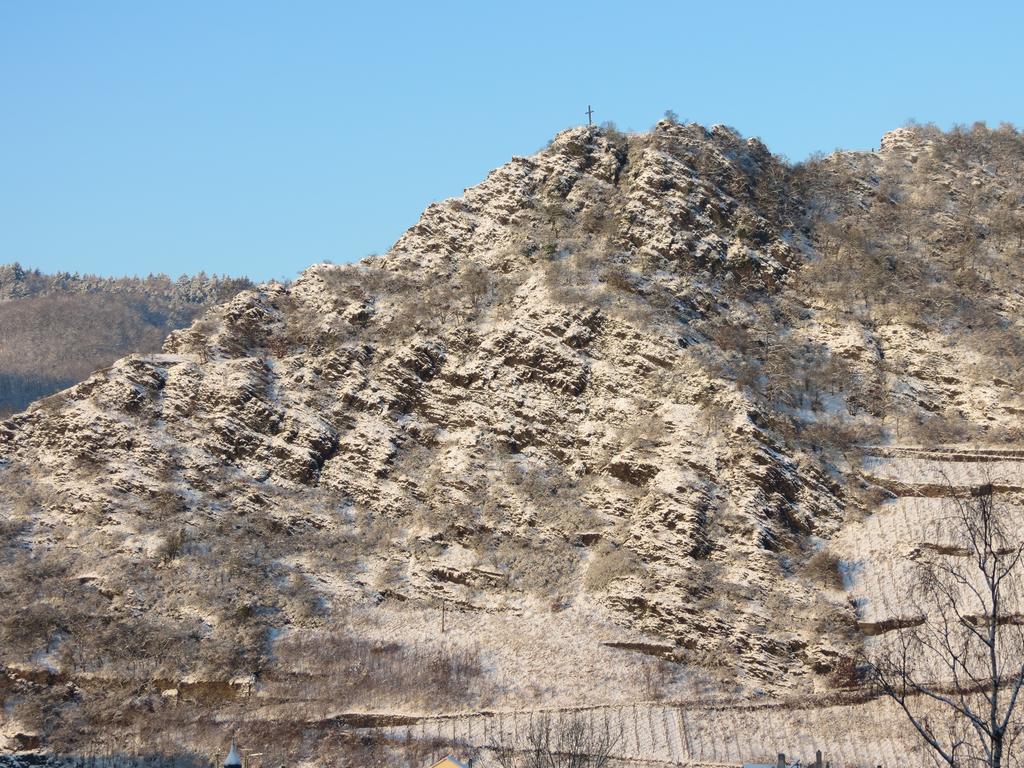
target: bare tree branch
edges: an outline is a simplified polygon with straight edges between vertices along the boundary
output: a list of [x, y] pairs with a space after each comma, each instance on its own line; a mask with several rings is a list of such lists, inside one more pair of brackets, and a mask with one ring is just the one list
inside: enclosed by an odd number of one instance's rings
[[1024, 635], [1019, 606], [1011, 606], [1017, 613], [1007, 611], [1008, 597], [1019, 595], [1024, 574], [1024, 541], [1014, 541], [1006, 504], [997, 504], [991, 481], [966, 495], [948, 481], [953, 512], [941, 532], [952, 537], [952, 546], [932, 547], [934, 553], [914, 556], [915, 586], [910, 595], [924, 620], [881, 639], [868, 656], [868, 672], [880, 692], [895, 702], [936, 757], [951, 768], [1006, 768], [1022, 764], [1015, 746], [1023, 728], [1018, 707], [1024, 685]]

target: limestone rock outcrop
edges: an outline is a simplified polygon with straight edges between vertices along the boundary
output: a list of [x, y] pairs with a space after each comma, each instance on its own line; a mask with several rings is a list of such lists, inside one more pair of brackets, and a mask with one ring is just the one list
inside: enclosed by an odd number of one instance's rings
[[[597, 128], [569, 129], [533, 158], [516, 158], [459, 198], [432, 205], [387, 254], [350, 265], [314, 265], [289, 286], [266, 284], [241, 293], [168, 339], [162, 354], [131, 356], [0, 424], [0, 517], [14, 546], [1, 567], [25, 573], [7, 587], [11, 596], [36, 586], [41, 605], [3, 601], [0, 625], [32, 627], [1, 652], [0, 664], [46, 657], [56, 668], [73, 645], [91, 673], [113, 675], [138, 656], [152, 677], [274, 673], [275, 638], [339, 625], [360, 632], [350, 611], [400, 605], [506, 618], [591, 610], [629, 634], [618, 643], [760, 692], [831, 685], [858, 647], [856, 611], [841, 587], [809, 565], [829, 540], [870, 511], [880, 487], [860, 470], [859, 444], [906, 440], [899, 430], [935, 428], [937, 415], [959, 412], [995, 440], [1008, 440], [1023, 408], [1014, 372], [1001, 371], [998, 358], [1021, 337], [1019, 258], [992, 280], [999, 348], [980, 350], [964, 316], [929, 294], [930, 314], [903, 310], [904, 293], [880, 300], [863, 272], [836, 268], [864, 239], [849, 234], [858, 217], [885, 216], [917, 178], [931, 145], [909, 128], [887, 135], [878, 154], [841, 153], [795, 169], [732, 130], [662, 122], [648, 135], [628, 136]], [[879, 255], [880, 281], [918, 266], [894, 225], [855, 258], [898, 251], [892, 271]], [[952, 179], [954, 199], [979, 170], [972, 160], [932, 157], [928, 179]], [[96, 651], [100, 637], [127, 632], [124, 657]], [[1007, 260], [993, 232], [977, 259]], [[967, 214], [947, 210], [955, 230]], [[170, 637], [174, 653], [154, 653]]]

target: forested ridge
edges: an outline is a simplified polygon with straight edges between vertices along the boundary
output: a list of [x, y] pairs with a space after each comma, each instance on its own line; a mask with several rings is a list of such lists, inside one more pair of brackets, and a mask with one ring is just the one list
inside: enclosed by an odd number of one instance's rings
[[201, 274], [173, 279], [165, 275], [111, 278], [66, 273], [46, 274], [14, 264], [0, 265], [0, 417], [23, 410], [30, 402], [81, 381], [92, 372], [108, 365], [128, 353], [158, 352], [169, 331], [186, 326], [207, 307], [225, 300], [252, 284], [246, 279]]

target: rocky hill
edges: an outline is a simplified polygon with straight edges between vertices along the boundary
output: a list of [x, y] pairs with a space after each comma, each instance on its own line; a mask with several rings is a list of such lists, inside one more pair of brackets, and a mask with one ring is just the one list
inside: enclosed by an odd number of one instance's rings
[[126, 353], [158, 351], [169, 332], [189, 324], [206, 309], [253, 285], [247, 280], [200, 275], [172, 280], [163, 275], [144, 278], [104, 278], [65, 273], [49, 275], [23, 268], [18, 264], [0, 265], [0, 417], [25, 409], [30, 402], [82, 381], [93, 371], [108, 366]]
[[[665, 122], [641, 136], [598, 127], [566, 130], [532, 158], [514, 158], [460, 198], [432, 205], [387, 254], [345, 266], [315, 265], [290, 286], [264, 285], [240, 293], [168, 338], [160, 354], [133, 355], [0, 424], [0, 647], [1, 747], [94, 750], [99, 732], [130, 752], [215, 748], [229, 725], [245, 727], [267, 756], [335, 757], [359, 746], [356, 731], [369, 725], [402, 729], [422, 714], [693, 699], [783, 701], [793, 695], [857, 689], [851, 661], [876, 623], [841, 570], [842, 557], [865, 550], [848, 539], [883, 502], [914, 487], [877, 470], [896, 446], [1004, 451], [1020, 445], [1024, 374], [1022, 136], [1011, 129], [906, 127], [885, 135], [878, 153], [837, 153], [792, 167], [732, 129]], [[730, 747], [701, 751], [699, 759], [751, 759]]]

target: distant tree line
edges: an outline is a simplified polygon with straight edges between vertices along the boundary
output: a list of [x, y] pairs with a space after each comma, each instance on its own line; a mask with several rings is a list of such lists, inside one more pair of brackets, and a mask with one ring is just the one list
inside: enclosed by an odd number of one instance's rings
[[181, 277], [175, 280], [161, 274], [144, 277], [109, 278], [66, 273], [46, 274], [14, 264], [0, 265], [0, 418], [18, 412], [35, 400], [73, 384], [128, 353], [158, 352], [169, 331], [186, 326], [209, 306], [228, 299], [252, 284], [248, 279], [200, 275]]

